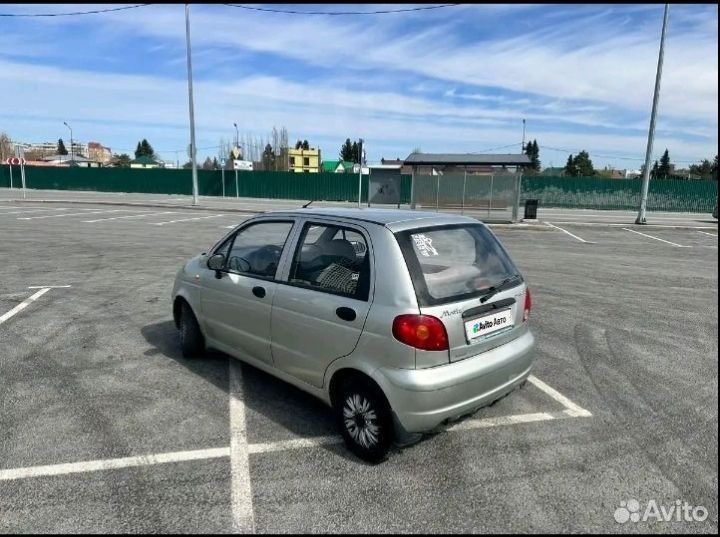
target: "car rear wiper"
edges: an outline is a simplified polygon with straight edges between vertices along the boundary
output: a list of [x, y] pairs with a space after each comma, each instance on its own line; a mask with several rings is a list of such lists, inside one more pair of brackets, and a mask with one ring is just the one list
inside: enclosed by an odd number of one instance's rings
[[304, 208], [310, 207], [308, 206], [314, 202], [314, 198], [313, 200], [311, 200], [307, 203], [303, 205], [303, 209]]
[[500, 282], [494, 285], [487, 288], [480, 298], [480, 302], [483, 303], [491, 298], [501, 290], [508, 284], [520, 278], [521, 278], [520, 274], [515, 274], [511, 276], [506, 278]]

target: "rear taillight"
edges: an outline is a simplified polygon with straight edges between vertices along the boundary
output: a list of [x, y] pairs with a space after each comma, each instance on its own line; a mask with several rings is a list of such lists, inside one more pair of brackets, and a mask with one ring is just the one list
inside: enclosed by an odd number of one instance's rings
[[526, 288], [524, 306], [523, 321], [528, 321], [532, 307], [532, 301], [531, 294], [529, 288]]
[[444, 324], [437, 318], [429, 315], [411, 314], [397, 316], [393, 322], [392, 332], [394, 337], [401, 342], [421, 350], [437, 351], [448, 350], [449, 347], [447, 333]]

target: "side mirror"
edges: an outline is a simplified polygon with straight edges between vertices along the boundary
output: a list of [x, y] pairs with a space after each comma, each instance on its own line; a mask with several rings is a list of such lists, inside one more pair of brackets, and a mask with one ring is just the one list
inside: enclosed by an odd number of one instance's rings
[[215, 254], [210, 257], [207, 261], [207, 265], [210, 270], [220, 271], [223, 267], [225, 258], [224, 254]]

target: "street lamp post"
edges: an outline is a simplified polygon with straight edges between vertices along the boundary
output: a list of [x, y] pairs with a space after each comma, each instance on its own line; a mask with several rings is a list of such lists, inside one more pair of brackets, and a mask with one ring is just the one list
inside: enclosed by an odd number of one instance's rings
[[[235, 152], [233, 152], [233, 166], [235, 169], [235, 180], [236, 198], [239, 197], [238, 171], [234, 163], [235, 161]], [[239, 151], [240, 146], [239, 145], [239, 135], [238, 126], [236, 122], [233, 123], [236, 131], [235, 148], [236, 151]]]
[[358, 190], [358, 208], [362, 207], [361, 206], [362, 178], [362, 168], [363, 160], [362, 156], [363, 146], [363, 140], [361, 137], [359, 140], [358, 149], [359, 159], [358, 157], [359, 163], [359, 167]]
[[189, 4], [185, 3], [186, 34], [187, 61], [188, 79], [189, 111], [190, 126], [191, 150], [192, 177], [193, 205], [198, 205], [198, 183], [197, 174], [196, 151], [195, 135], [194, 114], [192, 79], [191, 51], [190, 32], [189, 9]]
[[64, 125], [70, 130], [71, 140], [70, 138], [71, 150], [71, 163], [75, 162], [74, 161], [73, 134], [72, 128], [64, 121]]
[[645, 159], [645, 165], [641, 190], [641, 196], [639, 212], [635, 222], [637, 224], [646, 224], [646, 211], [649, 187], [650, 175], [650, 163], [652, 155], [657, 111], [664, 53], [664, 47], [667, 23], [668, 19], [669, 4], [665, 3], [663, 22], [659, 51], [654, 92], [648, 136], [648, 140]]

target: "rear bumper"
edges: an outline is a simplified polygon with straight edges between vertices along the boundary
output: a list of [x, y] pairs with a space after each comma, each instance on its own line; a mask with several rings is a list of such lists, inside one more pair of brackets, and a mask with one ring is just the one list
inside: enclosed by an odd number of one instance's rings
[[407, 433], [429, 431], [446, 421], [465, 415], [502, 397], [513, 390], [529, 377], [534, 356], [535, 340], [529, 330], [519, 338], [501, 346], [471, 358], [432, 368], [414, 370], [383, 368], [376, 370], [373, 376], [383, 389], [399, 423]]

